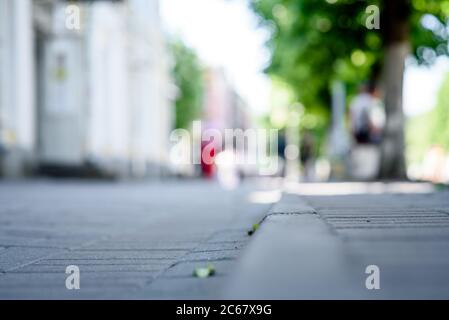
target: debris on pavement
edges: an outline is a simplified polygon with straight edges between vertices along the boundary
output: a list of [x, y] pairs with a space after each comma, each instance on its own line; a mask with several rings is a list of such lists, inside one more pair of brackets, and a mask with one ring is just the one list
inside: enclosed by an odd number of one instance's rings
[[215, 269], [213, 265], [211, 264], [210, 264], [206, 267], [198, 267], [194, 269], [193, 276], [199, 278], [207, 278], [213, 276], [215, 273]]
[[251, 230], [248, 230], [247, 234], [250, 236], [254, 234], [258, 229], [259, 228], [259, 224], [257, 222], [255, 225], [254, 223]]

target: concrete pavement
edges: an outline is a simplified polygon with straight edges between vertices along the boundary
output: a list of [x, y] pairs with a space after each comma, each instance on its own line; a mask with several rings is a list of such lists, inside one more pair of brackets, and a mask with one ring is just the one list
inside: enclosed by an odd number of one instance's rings
[[[141, 183], [119, 183], [79, 181], [42, 181], [4, 182], [0, 184], [0, 299], [7, 299], [102, 299], [109, 298], [120, 299], [135, 298], [139, 299], [156, 298], [215, 298], [220, 296], [228, 275], [232, 272], [236, 259], [249, 239], [246, 230], [261, 219], [271, 205], [253, 203], [248, 200], [254, 190], [271, 190], [270, 186], [248, 183], [233, 191], [226, 191], [214, 182], [176, 180], [165, 182]], [[68, 276], [65, 272], [68, 265], [77, 265], [80, 270], [80, 290], [66, 290], [65, 281]], [[192, 277], [193, 269], [213, 262], [217, 273], [213, 278], [199, 279]]]
[[[242, 257], [232, 282], [229, 286], [227, 297], [259, 299], [413, 299], [420, 298], [449, 299], [449, 191], [431, 192], [429, 185], [411, 184], [338, 184], [302, 184], [289, 189], [280, 202], [272, 209]], [[378, 270], [379, 289], [373, 288], [373, 264]], [[369, 276], [368, 288], [365, 282]]]
[[[276, 183], [266, 180], [249, 182], [232, 191], [226, 191], [214, 182], [173, 180], [165, 182], [127, 183], [41, 180], [43, 181], [0, 182], [0, 299], [36, 298], [41, 299], [205, 299], [220, 298], [351, 299], [449, 298], [449, 190], [435, 191], [432, 186], [419, 184], [286, 184], [284, 196], [274, 207], [270, 204], [279, 194]], [[67, 290], [65, 269], [69, 264], [80, 267], [80, 290]], [[366, 267], [378, 266], [380, 289], [368, 290]], [[217, 274], [203, 280], [192, 276], [193, 269], [210, 264], [214, 265]], [[246, 230], [263, 219], [261, 226], [250, 238]]]

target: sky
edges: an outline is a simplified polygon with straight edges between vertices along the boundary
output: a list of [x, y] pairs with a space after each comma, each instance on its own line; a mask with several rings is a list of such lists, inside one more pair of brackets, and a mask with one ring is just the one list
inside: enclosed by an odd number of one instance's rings
[[270, 86], [269, 81], [262, 71], [269, 60], [269, 54], [264, 45], [269, 33], [257, 26], [257, 20], [255, 16], [243, 0], [160, 0], [161, 15], [166, 31], [171, 34], [180, 36], [187, 45], [195, 50], [206, 66], [223, 67], [229, 81], [233, 84], [238, 93], [244, 98], [254, 112], [260, 114], [269, 111]]
[[437, 95], [443, 80], [449, 72], [449, 59], [446, 57], [440, 57], [431, 67], [421, 66], [409, 66], [406, 70], [404, 77], [404, 111], [407, 116], [416, 116], [432, 109], [436, 104]]
[[[257, 25], [257, 19], [252, 11], [248, 8], [245, 0], [160, 0], [162, 20], [166, 31], [171, 34], [180, 36], [186, 44], [195, 50], [206, 66], [222, 67], [227, 75], [228, 79], [234, 86], [237, 91], [247, 102], [255, 114], [262, 114], [270, 110], [269, 105], [271, 90], [269, 79], [261, 72], [269, 60], [269, 53], [264, 44], [269, 34]], [[404, 79], [404, 111], [407, 116], [419, 115], [435, 106], [436, 102], [436, 94], [444, 77], [449, 71], [449, 58], [439, 58], [436, 64], [431, 67], [423, 67], [411, 66], [407, 68]]]

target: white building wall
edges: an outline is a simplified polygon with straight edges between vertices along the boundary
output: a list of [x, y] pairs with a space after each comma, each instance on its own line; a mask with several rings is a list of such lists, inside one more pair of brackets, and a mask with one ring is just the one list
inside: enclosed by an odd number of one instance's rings
[[172, 127], [172, 104], [169, 93], [171, 82], [166, 50], [160, 22], [158, 0], [129, 0], [130, 26], [129, 32], [131, 53], [130, 63], [131, 67], [130, 73], [131, 85], [133, 89], [133, 98], [131, 104], [136, 115], [132, 124], [132, 153], [134, 168], [139, 173], [146, 167], [156, 171], [168, 163], [169, 134]]
[[[42, 2], [34, 1], [40, 8], [53, 8], [52, 13], [45, 11], [52, 20], [43, 41], [43, 59], [38, 65], [42, 75], [42, 96], [39, 100], [39, 118], [36, 117], [37, 107], [35, 91], [37, 85], [34, 73], [36, 60], [34, 44], [33, 0], [0, 0], [0, 140], [2, 148], [9, 149], [0, 157], [2, 171], [11, 174], [18, 173], [20, 165], [12, 149], [28, 153], [28, 159], [36, 148], [36, 136], [39, 132], [39, 147], [36, 153], [36, 164], [48, 164], [78, 166], [91, 162], [108, 169], [123, 168], [131, 164], [134, 174], [143, 175], [148, 174], [148, 168], [161, 167], [167, 164], [169, 143], [168, 139], [172, 124], [172, 103], [169, 96], [169, 89], [171, 84], [165, 45], [159, 19], [158, 0], [126, 0], [120, 3], [98, 2], [92, 4], [78, 3], [82, 10], [82, 27], [80, 31], [68, 30], [65, 26], [65, 10], [67, 3], [58, 1], [50, 2], [41, 7]], [[38, 19], [51, 20], [40, 14]]]
[[12, 23], [11, 19], [12, 7], [12, 1], [6, 0], [0, 0], [0, 142], [3, 147], [11, 143], [8, 134], [11, 124], [11, 102], [12, 98], [10, 85], [12, 71], [11, 58], [12, 43], [11, 36]]
[[34, 56], [32, 6], [31, 0], [13, 0], [14, 4], [14, 22], [13, 45], [14, 59], [13, 67], [15, 71], [11, 82], [13, 85], [12, 91], [14, 92], [14, 108], [17, 112], [14, 121], [18, 145], [26, 150], [30, 151], [33, 149], [35, 140], [34, 87]]
[[40, 143], [38, 153], [39, 164], [77, 166], [83, 162], [85, 155], [85, 145], [84, 141], [86, 132], [85, 122], [86, 108], [86, 68], [84, 42], [83, 36], [79, 32], [70, 31], [65, 28], [65, 5], [60, 3], [54, 6], [52, 11], [51, 36], [49, 34], [44, 41], [43, 68], [43, 96], [39, 119], [39, 125]]
[[85, 75], [83, 59], [83, 47], [81, 38], [69, 38], [58, 35], [45, 42], [44, 57], [44, 91], [43, 108], [41, 109], [40, 124], [41, 143], [39, 153], [39, 161], [43, 163], [63, 165], [78, 165], [84, 160], [85, 116], [86, 112], [85, 89]]
[[1, 78], [1, 94], [0, 101], [1, 129], [0, 142], [4, 150], [1, 163], [3, 174], [7, 176], [18, 176], [22, 174], [32, 158], [35, 142], [34, 73], [34, 44], [32, 6], [32, 0], [0, 0], [1, 48], [0, 60]]
[[89, 118], [88, 153], [90, 158], [103, 165], [122, 164], [129, 162], [129, 120], [130, 114], [129, 109], [128, 70], [125, 8], [121, 5], [106, 3], [93, 4], [90, 12], [88, 40], [89, 72], [89, 91], [90, 95], [89, 108]]

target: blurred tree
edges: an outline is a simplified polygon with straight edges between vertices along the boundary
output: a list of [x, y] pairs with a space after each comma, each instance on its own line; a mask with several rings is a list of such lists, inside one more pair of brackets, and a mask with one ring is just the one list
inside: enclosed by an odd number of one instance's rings
[[431, 118], [430, 122], [427, 127], [431, 130], [430, 135], [430, 142], [438, 145], [443, 147], [447, 153], [449, 150], [449, 75], [448, 75], [442, 85], [439, 91], [437, 103], [434, 109], [432, 109], [431, 114], [432, 120]]
[[407, 145], [409, 146], [408, 155], [408, 159], [410, 163], [422, 163], [426, 154], [432, 146], [437, 145], [443, 148], [445, 152], [449, 152], [449, 74], [448, 74], [439, 90], [437, 102], [436, 106], [428, 112], [410, 119], [407, 124]]
[[[382, 161], [379, 176], [383, 178], [403, 178], [405, 174], [404, 145], [404, 119], [402, 111], [402, 83], [405, 60], [408, 54], [412, 53], [419, 63], [432, 63], [436, 56], [447, 54], [448, 30], [446, 26], [449, 9], [449, 0], [375, 0], [369, 1], [352, 0], [251, 0], [251, 6], [261, 18], [261, 23], [271, 30], [271, 36], [267, 44], [272, 53], [271, 63], [266, 71], [283, 79], [295, 89], [298, 99], [308, 108], [330, 108], [330, 92], [329, 87], [333, 80], [343, 80], [348, 88], [349, 97], [354, 94], [359, 83], [368, 80], [380, 81], [383, 89], [387, 115], [387, 123], [384, 140], [382, 144]], [[375, 29], [376, 13], [380, 15], [380, 29]]]
[[189, 129], [193, 120], [197, 119], [201, 116], [201, 112], [203, 100], [204, 81], [203, 78], [203, 69], [196, 54], [192, 49], [187, 47], [181, 40], [178, 39], [171, 42], [170, 47], [174, 62], [172, 71], [175, 83], [178, 89], [177, 96], [175, 103], [176, 107], [175, 120], [175, 124], [176, 128], [182, 128]]

